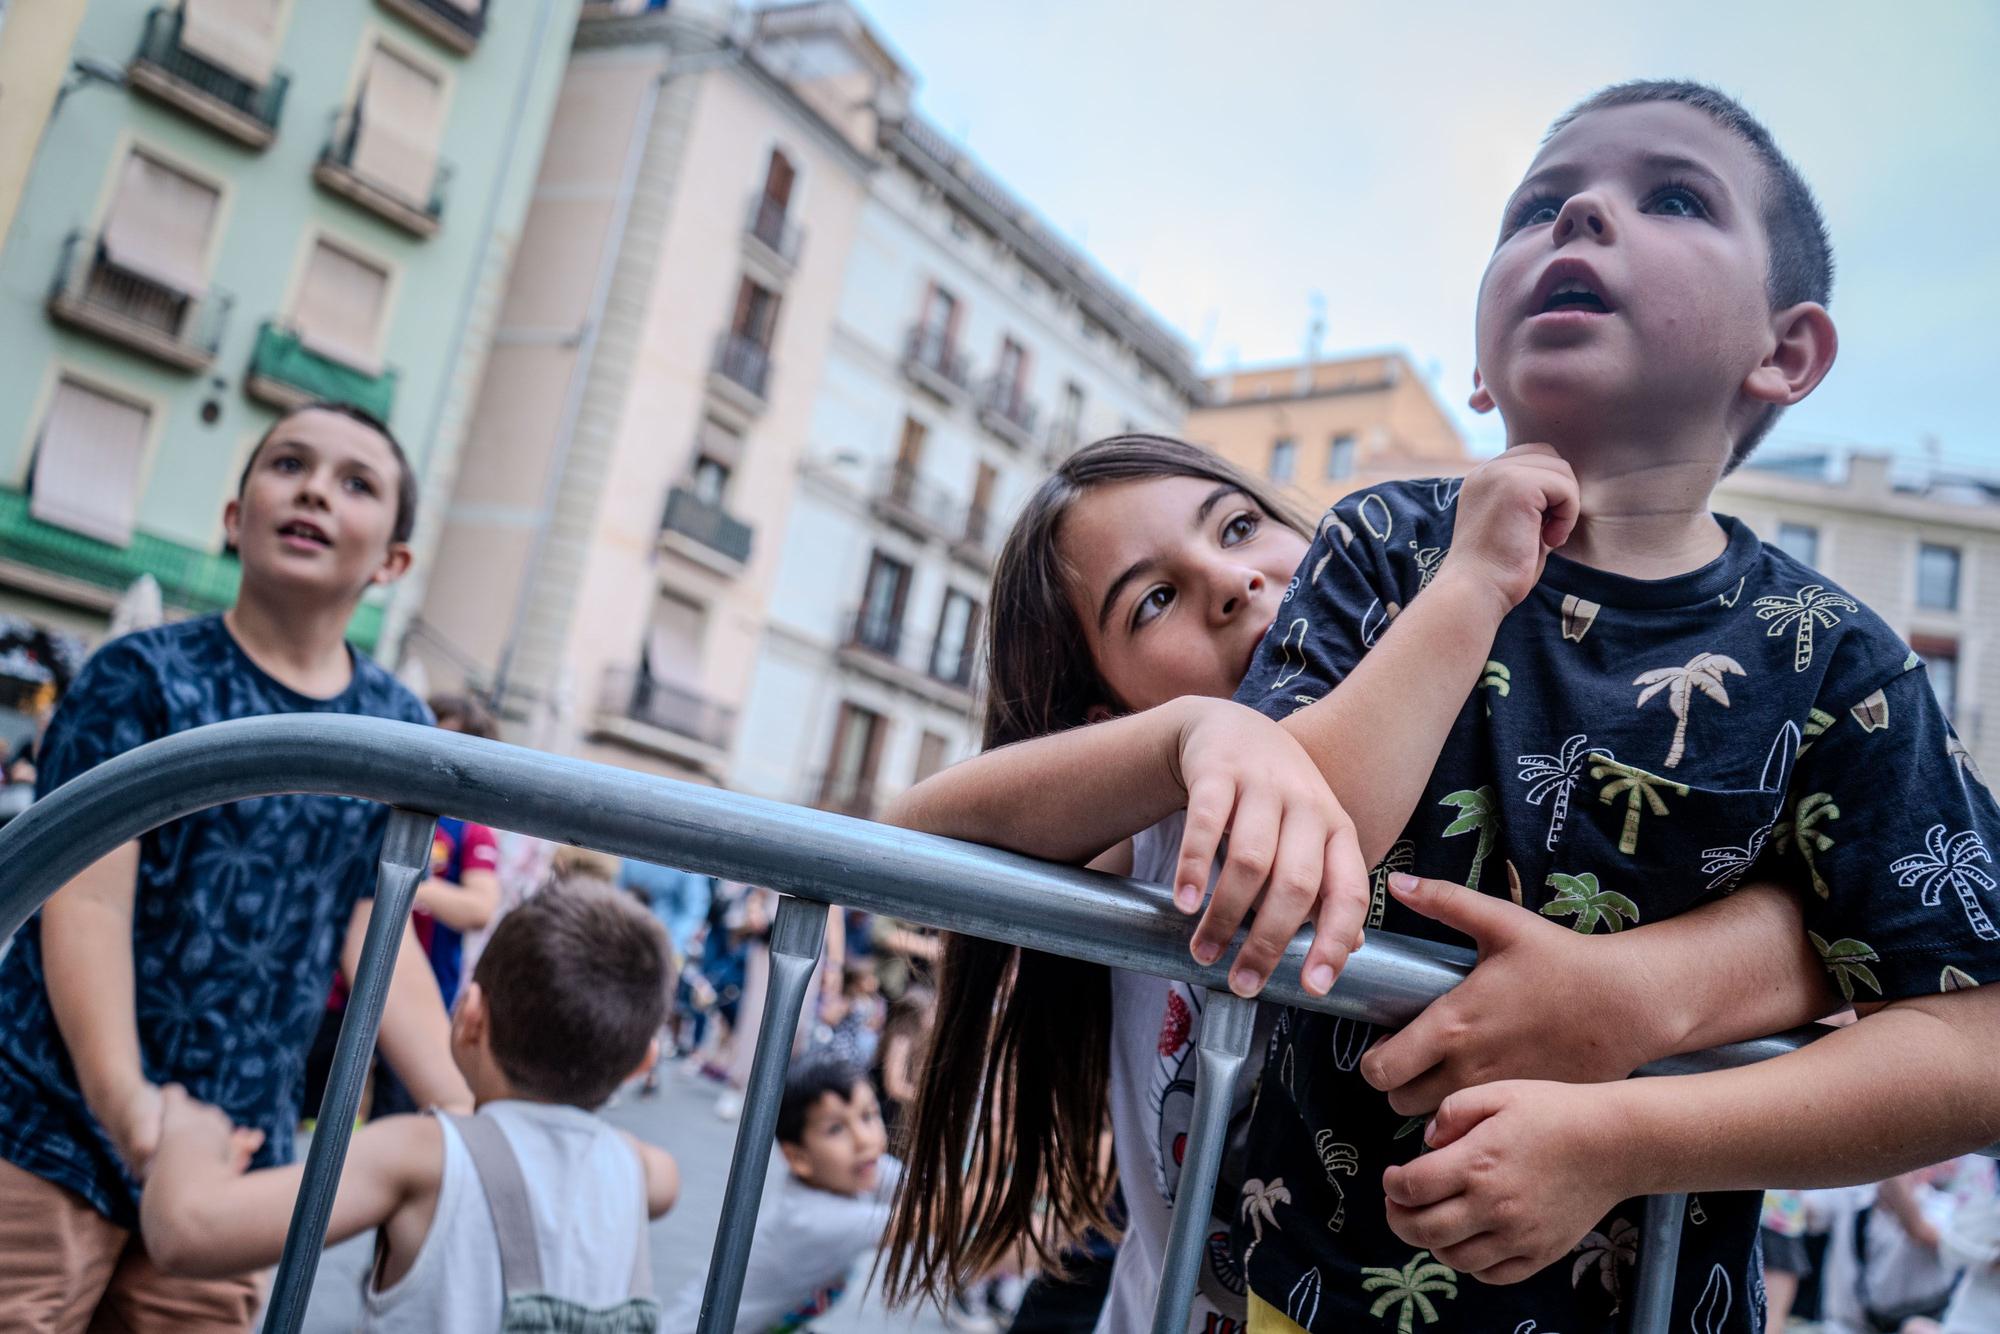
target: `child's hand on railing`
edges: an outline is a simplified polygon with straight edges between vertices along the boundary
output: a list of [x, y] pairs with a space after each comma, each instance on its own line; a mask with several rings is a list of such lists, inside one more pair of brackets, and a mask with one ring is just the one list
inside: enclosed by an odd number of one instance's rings
[[[1469, 936], [1479, 952], [1474, 972], [1400, 1031], [1375, 1045], [1361, 1060], [1360, 1072], [1403, 1116], [1428, 1115], [1455, 1091], [1504, 1079], [1552, 1079], [1572, 1084], [1622, 1080], [1640, 1066], [1676, 1050], [1667, 1030], [1672, 998], [1655, 997], [1645, 985], [1648, 976], [1633, 951], [1624, 947], [1625, 935], [1587, 936], [1505, 899], [1482, 894], [1448, 882], [1392, 874], [1388, 888], [1406, 907]], [[1572, 1030], [1574, 1041], [1550, 1041], [1550, 1034]], [[1584, 1029], [1572, 1027], [1579, 1013], [1593, 1017]]]
[[1177, 775], [1187, 795], [1186, 825], [1174, 880], [1175, 904], [1186, 914], [1198, 911], [1219, 852], [1222, 868], [1190, 946], [1195, 959], [1206, 965], [1218, 960], [1253, 906], [1257, 915], [1231, 969], [1230, 988], [1245, 997], [1260, 991], [1298, 928], [1310, 919], [1317, 927], [1302, 969], [1301, 983], [1312, 995], [1326, 994], [1359, 940], [1370, 894], [1355, 828], [1307, 752], [1280, 726], [1250, 708], [1216, 699], [1194, 709], [1179, 738]]
[[1614, 1104], [1625, 1083], [1578, 1085], [1539, 1081], [1505, 1081], [1456, 1093], [1446, 1099], [1424, 1132], [1432, 1151], [1384, 1173], [1388, 1223], [1402, 1241], [1429, 1250], [1441, 1263], [1488, 1284], [1516, 1283], [1566, 1257], [1618, 1202], [1638, 1193], [1620, 1174], [1629, 1154], [1621, 1150], [1622, 1116]]
[[1516, 606], [1539, 581], [1549, 551], [1566, 543], [1580, 515], [1578, 484], [1569, 464], [1546, 444], [1519, 444], [1469, 473], [1460, 494], [1450, 547], [1437, 577], [1455, 579], [1468, 576], [1485, 581], [1503, 602], [1503, 611]]

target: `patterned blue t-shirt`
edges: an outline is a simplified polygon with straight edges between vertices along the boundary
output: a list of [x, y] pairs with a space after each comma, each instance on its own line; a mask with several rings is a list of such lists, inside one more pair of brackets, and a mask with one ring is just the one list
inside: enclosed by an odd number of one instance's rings
[[[329, 796], [282, 795], [216, 807], [158, 829], [141, 838], [132, 945], [140, 1048], [144, 1074], [156, 1083], [176, 1082], [266, 1136], [255, 1167], [291, 1161], [306, 1056], [322, 1014], [348, 920], [357, 899], [372, 894], [387, 811], [380, 804]], [[126, 750], [174, 733], [226, 719], [303, 712], [362, 714], [418, 723], [432, 721], [423, 704], [377, 664], [355, 652], [350, 686], [330, 700], [305, 697], [267, 675], [242, 651], [217, 615], [127, 635], [102, 646], [67, 693], [46, 733], [39, 766], [40, 795]], [[38, 914], [24, 926], [0, 968], [0, 1158], [74, 1191], [120, 1226], [136, 1227], [138, 1188], [84, 1102], [46, 995]]]
[[[1660, 581], [1631, 580], [1552, 555], [1542, 581], [1501, 624], [1480, 682], [1455, 719], [1412, 820], [1376, 872], [1368, 926], [1463, 945], [1465, 940], [1384, 894], [1389, 870], [1450, 880], [1521, 904], [1581, 932], [1614, 931], [1680, 914], [1753, 878], [1798, 884], [1812, 941], [1839, 989], [1853, 1001], [1894, 1000], [2000, 981], [2000, 907], [1991, 858], [2000, 848], [2000, 810], [1942, 712], [1915, 654], [1878, 616], [1820, 576], [1725, 517], [1726, 551], [1703, 569]], [[1642, 1201], [1622, 1203], [1562, 1261], [1513, 1286], [1486, 1287], [1395, 1237], [1384, 1218], [1382, 1170], [1422, 1153], [1421, 1120], [1400, 1117], [1356, 1069], [1375, 1033], [1367, 1024], [1291, 1010], [1270, 1046], [1253, 1123], [1237, 1241], [1253, 1291], [1311, 1332], [1425, 1329], [1426, 1334], [1527, 1330], [1604, 1334], [1621, 1328], [1638, 1257]], [[1453, 539], [1457, 481], [1386, 484], [1345, 498], [1325, 518], [1237, 697], [1279, 719], [1332, 690], [1432, 579]], [[1763, 1324], [1757, 1192], [1693, 1196], [1679, 1256], [1672, 1329], [1749, 1334]], [[1583, 1040], [1593, 1016], [1582, 1011], [1563, 1040]]]

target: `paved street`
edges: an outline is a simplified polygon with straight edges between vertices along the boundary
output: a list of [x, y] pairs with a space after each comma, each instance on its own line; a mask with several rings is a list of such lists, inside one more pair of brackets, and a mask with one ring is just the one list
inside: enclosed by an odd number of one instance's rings
[[[684, 1177], [682, 1199], [674, 1210], [652, 1227], [653, 1262], [656, 1287], [668, 1295], [705, 1274], [735, 1133], [736, 1123], [719, 1120], [713, 1112], [715, 1085], [694, 1084], [673, 1071], [666, 1076], [656, 1097], [640, 1099], [634, 1090], [623, 1093], [606, 1114], [613, 1122], [672, 1151]], [[341, 1334], [354, 1328], [359, 1311], [358, 1284], [372, 1247], [372, 1236], [364, 1236], [326, 1253], [305, 1324], [306, 1334]], [[851, 1293], [832, 1314], [811, 1326], [823, 1334], [938, 1334], [946, 1328], [931, 1311], [915, 1316], [885, 1312], [874, 1299]], [[772, 1185], [782, 1169], [774, 1152]]]

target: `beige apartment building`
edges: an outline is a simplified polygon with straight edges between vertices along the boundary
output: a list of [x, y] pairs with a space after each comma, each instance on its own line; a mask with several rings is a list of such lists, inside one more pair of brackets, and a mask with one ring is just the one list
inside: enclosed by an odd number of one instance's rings
[[496, 694], [516, 740], [676, 776], [719, 781], [754, 653], [842, 275], [871, 160], [875, 97], [856, 97], [857, 85], [893, 97], [901, 72], [858, 24], [829, 30], [781, 76], [762, 43], [734, 41], [726, 3], [677, 3], [671, 7], [587, 5], [576, 36], [471, 429], [472, 439], [406, 652], [422, 661], [433, 684], [464, 682]]
[[1208, 402], [1189, 413], [1185, 433], [1246, 469], [1288, 488], [1308, 511], [1316, 514], [1350, 491], [1396, 478], [1461, 474], [1474, 464], [1452, 419], [1404, 353], [1384, 352], [1231, 372], [1210, 378]]
[[1717, 511], [1738, 516], [1763, 538], [1826, 575], [1882, 616], [1924, 659], [1934, 688], [1961, 738], [1985, 773], [2000, 776], [2000, 482], [1927, 468], [1898, 467], [1886, 453], [1806, 454], [1756, 459], [1721, 483], [1714, 504]]

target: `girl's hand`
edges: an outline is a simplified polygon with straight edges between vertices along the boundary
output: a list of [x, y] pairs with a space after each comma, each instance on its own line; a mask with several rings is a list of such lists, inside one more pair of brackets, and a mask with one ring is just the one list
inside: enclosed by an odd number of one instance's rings
[[1450, 548], [1438, 577], [1478, 577], [1502, 600], [1502, 614], [1522, 601], [1540, 579], [1548, 552], [1566, 543], [1580, 515], [1579, 487], [1570, 466], [1548, 445], [1523, 443], [1476, 467], [1467, 477], [1460, 494]]
[[1187, 796], [1186, 826], [1174, 880], [1176, 905], [1186, 914], [1198, 911], [1225, 833], [1228, 841], [1219, 877], [1191, 943], [1192, 955], [1205, 966], [1218, 960], [1253, 906], [1257, 914], [1230, 973], [1230, 990], [1247, 997], [1261, 990], [1299, 927], [1311, 919], [1316, 929], [1302, 968], [1301, 983], [1311, 994], [1325, 995], [1359, 941], [1370, 894], [1356, 830], [1309, 755], [1282, 727], [1247, 707], [1223, 700], [1192, 701], [1177, 749], [1178, 777]]
[[1636, 1193], [1619, 1179], [1618, 1165], [1631, 1149], [1619, 1142], [1621, 1120], [1614, 1096], [1623, 1084], [1573, 1085], [1538, 1081], [1507, 1081], [1456, 1093], [1443, 1102], [1424, 1135], [1433, 1151], [1384, 1172], [1387, 1222], [1404, 1242], [1431, 1251], [1440, 1262], [1488, 1284], [1516, 1283], [1567, 1256], [1618, 1202]]

